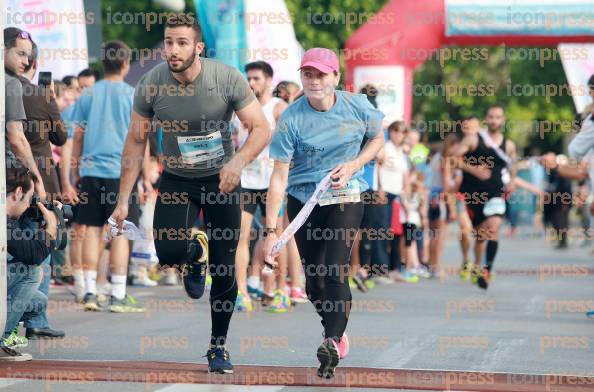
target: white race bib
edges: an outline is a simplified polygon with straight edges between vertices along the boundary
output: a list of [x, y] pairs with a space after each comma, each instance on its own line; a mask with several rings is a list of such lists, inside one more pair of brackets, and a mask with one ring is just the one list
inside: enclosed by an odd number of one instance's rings
[[177, 139], [180, 152], [184, 163], [191, 165], [213, 160], [221, 157], [225, 155], [222, 140], [222, 136], [220, 131], [216, 131], [206, 136], [178, 136]]
[[506, 211], [506, 207], [505, 200], [499, 197], [496, 197], [489, 200], [486, 204], [483, 209], [483, 214], [486, 216], [500, 215], [504, 215]]
[[323, 195], [320, 199], [318, 203], [321, 206], [343, 203], [352, 202], [360, 202], [360, 188], [358, 180], [350, 180], [345, 187], [338, 189], [333, 189], [329, 188]]

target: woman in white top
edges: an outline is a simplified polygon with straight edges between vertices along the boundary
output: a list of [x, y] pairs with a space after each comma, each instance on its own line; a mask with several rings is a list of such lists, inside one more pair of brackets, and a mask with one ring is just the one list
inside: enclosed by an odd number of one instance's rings
[[[388, 212], [385, 214], [383, 227], [387, 229], [391, 227], [394, 200], [400, 204], [400, 200], [406, 192], [409, 179], [409, 173], [411, 166], [407, 154], [404, 149], [405, 142], [407, 131], [403, 122], [397, 121], [388, 126], [389, 140], [385, 143], [379, 169], [379, 192], [383, 199], [388, 201]], [[418, 277], [411, 274], [407, 274], [402, 267], [400, 247], [402, 236], [396, 233], [388, 246], [390, 249], [390, 260], [388, 268], [389, 272], [395, 271], [390, 275], [395, 278], [399, 276], [398, 272], [403, 271], [402, 277], [407, 281], [413, 282], [418, 281]]]

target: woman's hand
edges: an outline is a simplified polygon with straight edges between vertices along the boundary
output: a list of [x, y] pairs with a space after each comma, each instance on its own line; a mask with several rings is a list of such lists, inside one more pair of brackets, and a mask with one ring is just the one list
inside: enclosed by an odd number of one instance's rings
[[278, 264], [275, 259], [278, 253], [272, 255], [272, 250], [278, 239], [275, 232], [271, 232], [267, 234], [267, 235], [264, 241], [264, 260], [266, 264], [273, 268], [276, 268]]
[[357, 170], [357, 165], [355, 161], [350, 161], [339, 165], [333, 170], [331, 175], [332, 181], [331, 189], [340, 189], [345, 187], [352, 176]]

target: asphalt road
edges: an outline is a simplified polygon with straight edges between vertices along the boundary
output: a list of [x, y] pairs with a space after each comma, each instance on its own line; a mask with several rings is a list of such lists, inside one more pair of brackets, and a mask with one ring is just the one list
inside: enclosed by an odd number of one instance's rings
[[[573, 247], [566, 251], [556, 251], [541, 238], [525, 236], [513, 240], [505, 239], [500, 243], [496, 269], [496, 277], [488, 291], [482, 291], [469, 283], [460, 281], [455, 272], [461, 261], [457, 243], [449, 240], [443, 262], [449, 274], [445, 279], [424, 280], [416, 284], [397, 284], [378, 286], [366, 294], [354, 292], [354, 302], [348, 329], [352, 350], [341, 366], [385, 368], [452, 370], [541, 374], [550, 373], [594, 376], [594, 320], [584, 316], [585, 310], [594, 310], [594, 263], [588, 249]], [[65, 290], [56, 289], [51, 295], [50, 316], [51, 326], [66, 330], [68, 338], [61, 340], [34, 342], [22, 351], [31, 353], [35, 359], [164, 361], [206, 363], [205, 354], [210, 332], [210, 315], [207, 298], [196, 301], [187, 298], [181, 287], [157, 287], [153, 288], [132, 288], [131, 292], [150, 309], [144, 314], [84, 313]], [[287, 314], [271, 314], [260, 311], [234, 314], [229, 335], [228, 347], [235, 364], [297, 366], [316, 366], [315, 351], [322, 337], [321, 325], [310, 304], [300, 304]], [[30, 385], [21, 383], [5, 388], [24, 388]]]

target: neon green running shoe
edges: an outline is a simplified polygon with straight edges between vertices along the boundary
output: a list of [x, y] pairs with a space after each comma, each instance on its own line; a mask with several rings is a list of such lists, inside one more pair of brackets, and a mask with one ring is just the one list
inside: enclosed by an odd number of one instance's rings
[[11, 333], [4, 341], [5, 345], [12, 349], [17, 348], [25, 347], [28, 346], [28, 340], [26, 337], [18, 335], [18, 327], [11, 332]]
[[127, 294], [124, 298], [120, 300], [113, 296], [110, 296], [109, 304], [108, 308], [110, 312], [117, 313], [136, 313], [145, 312], [146, 310], [145, 308], [140, 306], [136, 300], [130, 295]]

